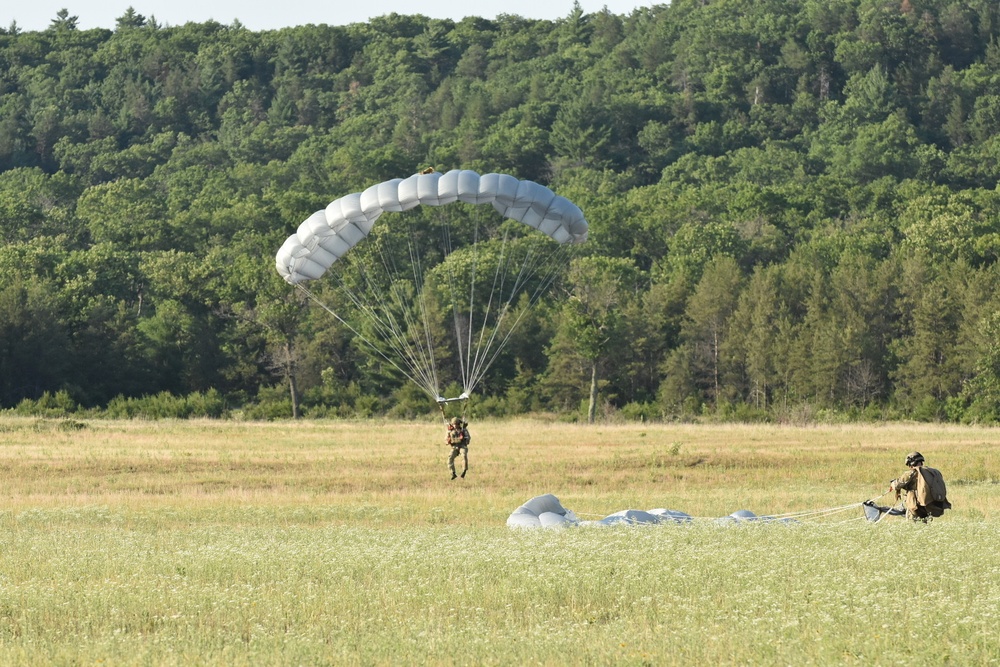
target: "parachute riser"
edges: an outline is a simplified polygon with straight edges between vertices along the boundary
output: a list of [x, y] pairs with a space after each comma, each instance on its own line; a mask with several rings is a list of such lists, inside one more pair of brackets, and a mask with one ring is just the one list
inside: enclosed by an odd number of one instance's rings
[[467, 414], [470, 397], [468, 393], [463, 392], [459, 397], [447, 398], [440, 396], [437, 397], [436, 402], [443, 419], [447, 424], [448, 420], [445, 408], [449, 403], [462, 403], [462, 407], [460, 416], [464, 422]]

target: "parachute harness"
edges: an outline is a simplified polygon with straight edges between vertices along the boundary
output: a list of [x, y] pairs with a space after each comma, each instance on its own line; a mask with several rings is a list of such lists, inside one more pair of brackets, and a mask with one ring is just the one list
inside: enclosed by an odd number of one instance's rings
[[437, 405], [441, 413], [444, 424], [446, 425], [450, 422], [445, 409], [446, 404], [456, 402], [461, 402], [462, 404], [460, 413], [458, 416], [463, 423], [467, 424], [467, 415], [470, 401], [470, 397], [464, 394], [462, 396], [452, 399], [446, 399], [439, 397], [437, 401]]

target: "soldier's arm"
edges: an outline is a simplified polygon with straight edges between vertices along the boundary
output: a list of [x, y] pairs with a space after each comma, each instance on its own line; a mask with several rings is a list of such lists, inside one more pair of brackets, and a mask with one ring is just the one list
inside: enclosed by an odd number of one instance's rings
[[891, 488], [897, 490], [903, 490], [907, 491], [916, 489], [916, 478], [917, 472], [915, 469], [911, 469], [905, 473], [891, 483]]

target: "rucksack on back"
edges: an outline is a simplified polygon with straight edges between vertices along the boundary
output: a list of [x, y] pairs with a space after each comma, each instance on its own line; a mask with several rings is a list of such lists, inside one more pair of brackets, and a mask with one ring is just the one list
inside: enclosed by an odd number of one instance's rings
[[942, 475], [938, 469], [922, 466], [918, 469], [917, 483], [915, 493], [918, 505], [933, 509], [939, 509], [939, 513], [931, 513], [935, 516], [939, 516], [945, 509], [950, 508], [950, 503], [947, 503], [946, 494], [946, 486]]

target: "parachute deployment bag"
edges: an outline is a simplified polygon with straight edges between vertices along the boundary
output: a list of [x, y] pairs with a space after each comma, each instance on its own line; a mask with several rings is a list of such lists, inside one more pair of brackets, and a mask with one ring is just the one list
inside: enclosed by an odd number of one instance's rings
[[946, 486], [942, 474], [936, 469], [922, 466], [918, 469], [917, 483], [915, 492], [918, 505], [928, 508], [932, 516], [941, 516], [945, 510], [951, 507], [946, 502]]

